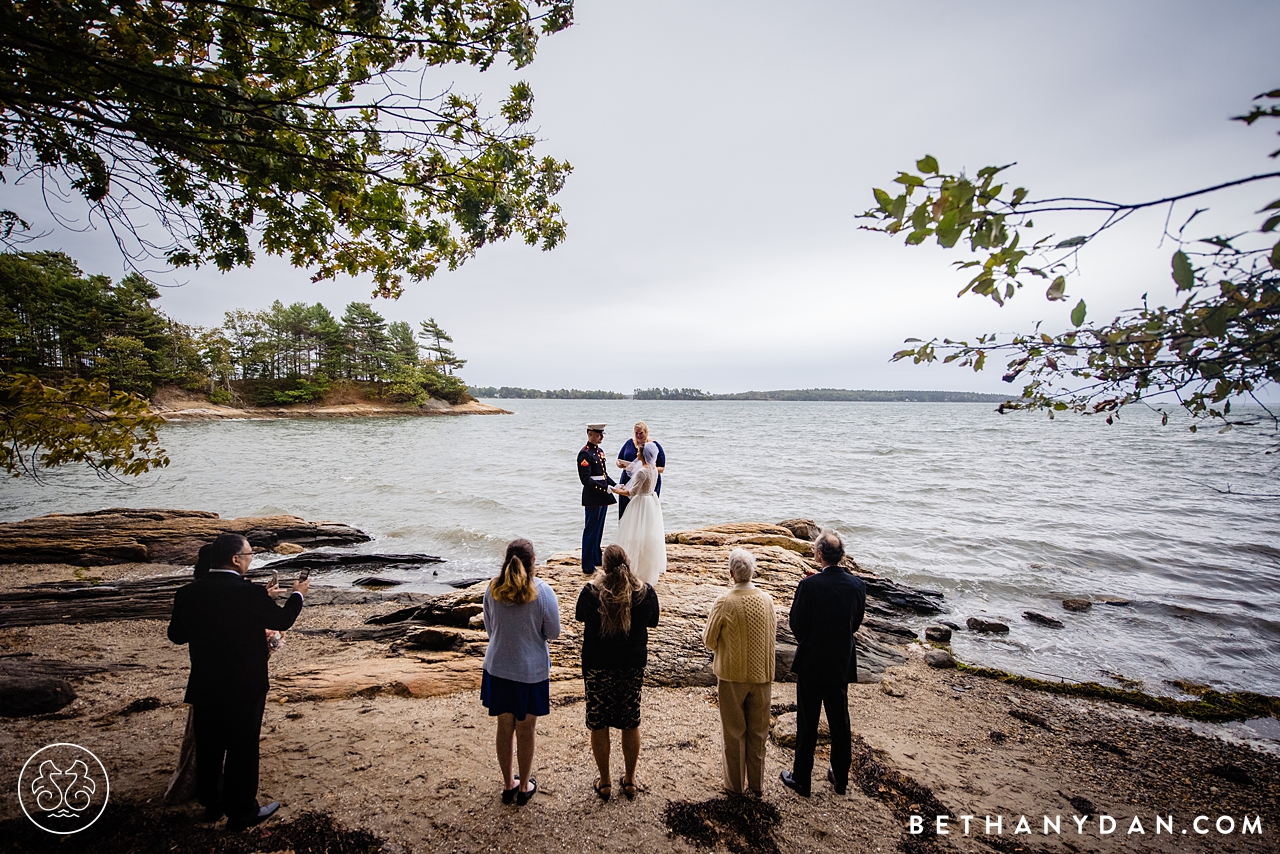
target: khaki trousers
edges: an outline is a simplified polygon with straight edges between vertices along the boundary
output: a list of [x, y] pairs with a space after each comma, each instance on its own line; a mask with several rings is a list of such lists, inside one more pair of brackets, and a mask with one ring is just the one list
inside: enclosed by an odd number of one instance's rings
[[747, 787], [756, 794], [762, 793], [765, 755], [765, 744], [769, 729], [772, 682], [750, 683], [718, 680], [718, 700], [724, 739], [724, 784], [731, 793], [742, 793], [744, 789], [744, 774]]

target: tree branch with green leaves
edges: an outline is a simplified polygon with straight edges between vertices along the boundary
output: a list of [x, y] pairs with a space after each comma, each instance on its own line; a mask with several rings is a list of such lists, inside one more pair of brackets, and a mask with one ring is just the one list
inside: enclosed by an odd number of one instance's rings
[[[488, 243], [516, 236], [548, 250], [565, 239], [565, 223], [554, 198], [571, 170], [568, 163], [538, 154], [530, 120], [534, 94], [526, 82], [515, 83], [496, 114], [485, 113], [478, 100], [432, 83], [431, 69], [464, 64], [484, 70], [503, 57], [519, 69], [533, 60], [539, 37], [566, 29], [572, 22], [572, 0], [403, 0], [389, 4], [359, 0], [317, 3], [294, 0], [236, 3], [213, 0], [69, 0], [0, 0], [0, 178], [11, 183], [33, 179], [50, 191], [80, 194], [134, 263], [156, 255], [175, 266], [213, 265], [222, 270], [252, 263], [259, 248], [312, 271], [314, 280], [370, 273], [381, 296], [397, 296], [406, 280], [426, 280], [441, 267], [455, 268]], [[0, 211], [0, 240], [12, 246], [31, 225], [12, 211]]]
[[[1040, 281], [1050, 302], [1066, 301], [1068, 279], [1077, 274], [1076, 255], [1095, 238], [1139, 210], [1168, 206], [1165, 235], [1178, 245], [1169, 270], [1180, 302], [1171, 307], [1142, 305], [1101, 324], [1086, 323], [1087, 304], [1080, 298], [1071, 313], [1072, 330], [1054, 333], [1042, 331], [1043, 321], [1026, 333], [979, 335], [975, 340], [906, 339], [912, 346], [894, 353], [892, 361], [910, 359], [917, 364], [940, 360], [982, 371], [989, 355], [1005, 359], [1005, 382], [1025, 381], [1021, 396], [1002, 405], [1000, 411], [1042, 409], [1106, 415], [1109, 424], [1124, 405], [1174, 399], [1192, 416], [1224, 419], [1228, 430], [1231, 398], [1250, 395], [1280, 379], [1280, 245], [1274, 234], [1280, 225], [1280, 198], [1263, 207], [1258, 229], [1235, 235], [1188, 239], [1185, 230], [1204, 209], [1195, 209], [1175, 234], [1167, 226], [1178, 204], [1237, 186], [1280, 179], [1280, 171], [1264, 172], [1204, 188], [1132, 204], [1073, 197], [1034, 199], [1025, 187], [1010, 187], [1002, 177], [1012, 165], [982, 167], [974, 177], [944, 173], [935, 158], [927, 155], [896, 177], [897, 194], [875, 188], [876, 206], [861, 216], [874, 222], [862, 228], [892, 234], [906, 233], [905, 244], [915, 246], [930, 240], [948, 250], [964, 242], [976, 257], [953, 263], [970, 276], [957, 295], [977, 294], [1002, 305], [1025, 287]], [[1102, 217], [1090, 233], [1060, 239], [1051, 234], [1034, 237], [1034, 219], [1067, 212], [1091, 212]], [[1262, 118], [1280, 118], [1280, 89], [1259, 95], [1250, 113], [1235, 118], [1250, 126]]]
[[151, 413], [147, 400], [137, 395], [110, 391], [106, 381], [71, 379], [59, 387], [48, 385], [30, 374], [0, 374], [0, 466], [13, 477], [28, 475], [39, 480], [39, 471], [74, 463], [84, 463], [102, 478], [111, 479], [138, 475], [170, 464], [165, 451], [159, 446], [156, 432], [163, 419]]

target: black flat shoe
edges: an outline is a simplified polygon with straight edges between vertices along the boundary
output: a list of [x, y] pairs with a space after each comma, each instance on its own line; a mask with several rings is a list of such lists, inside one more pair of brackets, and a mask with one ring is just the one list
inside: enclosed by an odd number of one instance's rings
[[846, 795], [847, 784], [843, 785], [839, 784], [836, 779], [834, 769], [830, 767], [827, 769], [826, 776], [827, 780], [831, 783], [837, 794], [842, 795]]
[[243, 830], [261, 823], [270, 817], [280, 808], [281, 804], [277, 801], [273, 801], [267, 805], [259, 808], [256, 814], [246, 818], [235, 820], [229, 819], [226, 828], [230, 832], [235, 832]]
[[516, 806], [523, 806], [529, 802], [537, 792], [538, 787], [536, 778], [531, 777], [529, 781], [533, 787], [529, 791], [519, 790], [516, 796]]
[[213, 807], [205, 807], [203, 815], [203, 821], [211, 823], [215, 823], [221, 819], [224, 813], [221, 808]]
[[780, 779], [784, 786], [792, 790], [802, 797], [810, 798], [810, 789], [807, 785], [802, 787], [793, 777], [792, 773], [788, 771], [784, 771], [780, 773]]
[[501, 798], [503, 804], [510, 804], [514, 802], [519, 791], [520, 787], [520, 779], [519, 775], [514, 775], [515, 785], [510, 789], [505, 789], [502, 791]]

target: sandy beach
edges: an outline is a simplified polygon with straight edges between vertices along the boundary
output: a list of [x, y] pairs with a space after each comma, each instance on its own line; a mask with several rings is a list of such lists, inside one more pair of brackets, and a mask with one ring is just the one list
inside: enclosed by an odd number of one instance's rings
[[[238, 835], [204, 824], [197, 805], [162, 806], [161, 797], [176, 762], [188, 710], [181, 702], [188, 669], [186, 650], [166, 641], [164, 620], [144, 620], [0, 628], [0, 654], [9, 660], [32, 658], [111, 666], [74, 682], [79, 698], [56, 713], [6, 721], [0, 733], [0, 773], [14, 781], [28, 755], [48, 743], [72, 740], [99, 755], [111, 776], [111, 804], [98, 825], [63, 841], [41, 832], [24, 818], [11, 785], [0, 807], [0, 849], [79, 851], [682, 851], [850, 851], [1275, 851], [1280, 804], [1280, 760], [1249, 746], [1216, 737], [1212, 727], [1113, 704], [1028, 691], [962, 671], [925, 666], [926, 645], [903, 641], [901, 663], [849, 689], [855, 760], [849, 794], [839, 797], [821, 777], [827, 749], [820, 745], [810, 801], [783, 789], [776, 776], [791, 765], [784, 720], [794, 701], [794, 683], [774, 684], [775, 730], [768, 747], [764, 801], [721, 799], [719, 722], [714, 688], [701, 685], [644, 688], [639, 796], [602, 802], [595, 796], [581, 681], [571, 661], [572, 641], [553, 653], [552, 714], [539, 721], [535, 772], [541, 791], [525, 808], [501, 805], [491, 722], [473, 687], [441, 694], [389, 678], [335, 699], [322, 699], [299, 673], [453, 672], [479, 685], [473, 650], [429, 653], [378, 640], [340, 639], [334, 632], [365, 629], [366, 619], [402, 607], [390, 601], [308, 606], [271, 664], [273, 685], [263, 726], [260, 800], [281, 799], [280, 818]], [[671, 621], [696, 621], [696, 601], [709, 603], [720, 581], [713, 568], [729, 548], [672, 544], [672, 569], [656, 587]], [[76, 575], [75, 566], [44, 565], [0, 567], [0, 591]], [[583, 581], [569, 555], [538, 568], [560, 595], [568, 635], [574, 628], [566, 595]], [[790, 579], [775, 569], [792, 563], [779, 546], [757, 546], [778, 608]], [[161, 570], [149, 565], [95, 568], [100, 579]], [[936, 835], [938, 814], [947, 815], [946, 835]], [[1241, 833], [1245, 826], [1260, 818], [1259, 833]], [[1043, 833], [1045, 816], [1062, 831]], [[913, 814], [926, 832], [911, 834]]]

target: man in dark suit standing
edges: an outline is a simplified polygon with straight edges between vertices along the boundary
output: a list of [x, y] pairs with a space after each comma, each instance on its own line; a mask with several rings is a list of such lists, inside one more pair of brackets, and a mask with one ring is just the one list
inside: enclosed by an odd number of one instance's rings
[[831, 738], [831, 765], [826, 774], [838, 794], [845, 794], [851, 760], [851, 735], [847, 699], [847, 684], [858, 681], [854, 635], [863, 620], [866, 595], [863, 581], [838, 565], [844, 554], [842, 541], [835, 532], [823, 531], [814, 542], [814, 555], [822, 570], [799, 582], [790, 611], [789, 624], [798, 646], [791, 670], [797, 674], [797, 735], [793, 772], [781, 772], [782, 783], [803, 797], [809, 797], [820, 710], [825, 705]]
[[268, 653], [266, 630], [289, 630], [300, 613], [310, 580], [298, 581], [284, 607], [274, 603], [275, 584], [265, 588], [243, 578], [254, 556], [248, 540], [237, 534], [222, 534], [210, 546], [213, 569], [177, 592], [167, 636], [174, 644], [189, 644], [191, 670], [184, 701], [192, 705], [196, 753], [197, 798], [205, 808], [205, 820], [216, 821], [225, 813], [228, 830], [241, 830], [265, 820], [281, 806], [277, 801], [260, 808], [256, 798], [259, 775], [259, 739], [268, 685], [267, 663]]

